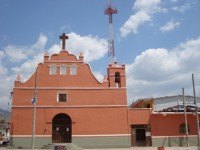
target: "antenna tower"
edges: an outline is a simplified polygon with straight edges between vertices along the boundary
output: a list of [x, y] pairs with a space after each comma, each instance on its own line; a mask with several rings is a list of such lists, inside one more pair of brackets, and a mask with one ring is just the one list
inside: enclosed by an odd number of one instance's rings
[[113, 8], [112, 8], [111, 4], [111, 0], [109, 0], [108, 5], [104, 12], [104, 14], [109, 16], [109, 33], [108, 48], [108, 57], [112, 57], [111, 58], [113, 62], [115, 58], [114, 45], [114, 41], [113, 26], [112, 15], [115, 14], [119, 13], [118, 12], [118, 10]]

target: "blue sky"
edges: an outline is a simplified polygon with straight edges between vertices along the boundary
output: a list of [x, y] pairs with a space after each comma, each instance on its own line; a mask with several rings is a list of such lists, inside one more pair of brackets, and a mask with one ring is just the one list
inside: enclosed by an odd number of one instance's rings
[[[119, 64], [126, 63], [128, 104], [139, 98], [160, 97], [180, 94], [183, 86], [187, 95], [192, 95], [192, 81], [191, 76], [194, 72], [196, 84], [196, 90], [197, 96], [200, 96], [200, 23], [199, 15], [200, 13], [200, 0], [112, 0], [112, 6], [118, 9], [118, 14], [113, 16], [114, 27], [115, 49], [116, 58]], [[53, 0], [21, 0], [17, 1], [9, 0], [0, 0], [0, 99], [0, 108], [9, 109], [10, 105], [8, 105], [9, 97], [13, 87], [13, 83], [19, 73], [22, 77], [22, 81], [26, 81], [34, 71], [37, 64], [42, 61], [43, 56], [46, 51], [50, 53], [59, 53], [61, 44], [59, 37], [64, 31], [70, 37], [67, 41], [67, 50], [71, 53], [78, 55], [82, 51], [85, 57], [85, 61], [90, 64], [94, 74], [101, 82], [106, 71], [109, 61], [107, 54], [108, 26], [108, 17], [103, 13], [109, 0], [61, 0], [57, 1]]]

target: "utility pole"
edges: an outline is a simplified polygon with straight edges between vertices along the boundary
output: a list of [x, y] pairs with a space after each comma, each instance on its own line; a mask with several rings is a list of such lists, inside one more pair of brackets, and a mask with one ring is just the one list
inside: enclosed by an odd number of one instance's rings
[[37, 74], [38, 68], [36, 68], [35, 80], [34, 95], [32, 99], [33, 109], [33, 117], [32, 132], [32, 145], [31, 146], [32, 150], [34, 150], [35, 142], [35, 135], [36, 121], [36, 104], [37, 90]]
[[198, 148], [200, 148], [200, 139], [199, 126], [199, 121], [198, 112], [198, 108], [196, 100], [195, 86], [194, 77], [193, 73], [192, 76], [193, 90], [194, 98], [195, 110], [196, 120], [197, 134], [197, 138]]
[[185, 125], [186, 137], [187, 147], [189, 147], [188, 134], [188, 125], [186, 111], [185, 98], [184, 88], [182, 88], [183, 98], [184, 112], [185, 121]]

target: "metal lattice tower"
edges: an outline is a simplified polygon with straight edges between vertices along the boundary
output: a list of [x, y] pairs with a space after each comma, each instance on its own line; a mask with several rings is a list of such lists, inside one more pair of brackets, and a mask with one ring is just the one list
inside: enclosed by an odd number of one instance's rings
[[109, 0], [108, 5], [104, 12], [104, 14], [109, 15], [109, 33], [108, 48], [108, 57], [113, 57], [111, 58], [113, 62], [115, 58], [114, 45], [114, 41], [113, 26], [112, 15], [115, 14], [119, 13], [118, 12], [118, 10], [113, 8], [112, 8], [111, 4], [111, 0]]

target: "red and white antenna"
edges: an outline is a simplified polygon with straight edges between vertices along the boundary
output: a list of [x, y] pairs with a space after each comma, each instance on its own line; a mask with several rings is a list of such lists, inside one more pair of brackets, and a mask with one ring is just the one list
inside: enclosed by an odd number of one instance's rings
[[114, 45], [114, 41], [113, 26], [112, 15], [115, 14], [119, 13], [118, 12], [118, 10], [113, 8], [112, 8], [111, 4], [111, 0], [109, 0], [108, 5], [104, 12], [104, 14], [109, 15], [109, 33], [108, 48], [108, 57], [112, 57], [111, 58], [113, 62], [115, 58]]

